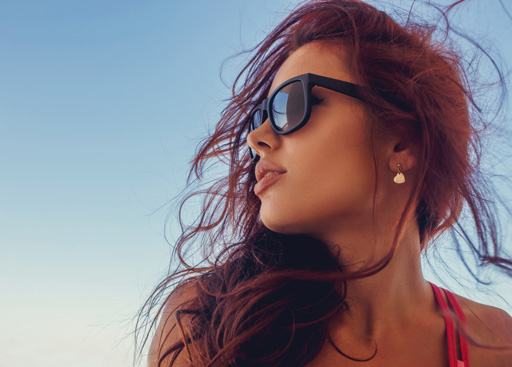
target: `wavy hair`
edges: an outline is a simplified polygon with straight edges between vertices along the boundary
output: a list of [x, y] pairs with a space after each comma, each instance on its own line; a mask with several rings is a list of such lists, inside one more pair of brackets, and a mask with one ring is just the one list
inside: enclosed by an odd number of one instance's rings
[[[187, 195], [180, 208], [180, 213], [188, 199], [202, 197], [202, 210], [195, 223], [183, 228], [174, 250], [185, 269], [171, 272], [157, 287], [144, 306], [147, 318], [145, 325], [139, 314], [138, 328], [154, 326], [169, 296], [165, 297], [175, 285], [193, 284], [197, 294], [196, 299], [175, 309], [180, 329], [190, 335], [160, 353], [160, 365], [186, 350], [193, 365], [202, 367], [251, 366], [303, 366], [317, 355], [326, 340], [331, 341], [326, 322], [339, 312], [345, 312], [348, 306], [345, 302], [347, 280], [371, 275], [380, 270], [390, 261], [393, 251], [376, 264], [355, 273], [344, 272], [324, 243], [304, 235], [285, 235], [268, 230], [259, 219], [260, 202], [253, 192], [255, 183], [254, 164], [250, 161], [246, 141], [248, 112], [266, 97], [275, 74], [291, 52], [310, 42], [325, 41], [349, 50], [350, 62], [357, 82], [369, 87], [363, 91], [375, 136], [398, 136], [418, 147], [417, 181], [394, 232], [394, 247], [409, 215], [415, 215], [419, 225], [422, 250], [426, 251], [435, 238], [449, 228], [461, 233], [468, 247], [482, 263], [492, 264], [512, 274], [512, 261], [502, 254], [498, 240], [496, 212], [489, 198], [491, 188], [480, 173], [481, 140], [478, 133], [486, 124], [474, 100], [463, 59], [453, 48], [449, 37], [450, 25], [440, 28], [424, 23], [415, 23], [410, 15], [401, 26], [385, 13], [359, 0], [311, 0], [298, 7], [260, 43], [234, 83], [231, 98], [211, 136], [203, 141], [193, 162], [189, 177], [200, 181], [211, 160], [221, 160], [229, 166], [227, 174], [207, 188]], [[209, 266], [196, 267], [188, 265], [182, 255], [186, 246], [199, 241]], [[472, 240], [459, 219], [463, 207], [469, 209], [477, 236]], [[439, 12], [444, 18], [461, 0]], [[161, 303], [155, 318], [149, 318], [149, 312]], [[185, 325], [180, 322], [184, 315], [192, 316]], [[187, 280], [175, 281], [187, 275]]]

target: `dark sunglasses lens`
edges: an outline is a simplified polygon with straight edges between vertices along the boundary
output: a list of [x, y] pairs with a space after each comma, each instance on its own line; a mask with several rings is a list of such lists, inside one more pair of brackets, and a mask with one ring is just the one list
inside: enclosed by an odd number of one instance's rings
[[286, 85], [275, 95], [270, 108], [275, 127], [281, 131], [287, 131], [292, 129], [301, 123], [305, 115], [306, 108], [305, 103], [304, 89], [301, 81], [299, 80]]
[[251, 117], [250, 126], [250, 131], [257, 129], [258, 127], [262, 125], [262, 111], [258, 109], [259, 110], [254, 111]]
[[[249, 122], [249, 127], [248, 132], [250, 133], [261, 125], [261, 110], [255, 110], [250, 117]], [[256, 159], [257, 155], [255, 151], [250, 147], [249, 148], [250, 158], [253, 162]]]

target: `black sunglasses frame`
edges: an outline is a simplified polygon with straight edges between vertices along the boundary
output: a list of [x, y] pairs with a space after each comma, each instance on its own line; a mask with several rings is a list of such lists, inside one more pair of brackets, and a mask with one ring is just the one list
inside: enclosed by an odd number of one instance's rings
[[[261, 126], [268, 117], [271, 127], [276, 134], [283, 135], [289, 134], [298, 130], [307, 124], [311, 115], [311, 94], [314, 86], [322, 87], [364, 101], [363, 98], [359, 92], [363, 87], [352, 83], [315, 74], [307, 73], [292, 78], [279, 85], [268, 98], [265, 99], [251, 111], [249, 119], [249, 133]], [[283, 130], [276, 126], [273, 115], [269, 111], [269, 107], [271, 107], [276, 96], [282, 89], [288, 85], [298, 81], [300, 81], [303, 88], [305, 110], [300, 122], [290, 129]], [[255, 127], [254, 119], [255, 113], [261, 110], [261, 118]], [[251, 160], [257, 159], [258, 155], [254, 153], [252, 148], [249, 148]]]

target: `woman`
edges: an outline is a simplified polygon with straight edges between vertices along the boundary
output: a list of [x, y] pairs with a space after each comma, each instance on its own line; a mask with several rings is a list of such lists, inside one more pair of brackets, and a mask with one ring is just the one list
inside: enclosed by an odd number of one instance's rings
[[[411, 23], [400, 26], [386, 14], [358, 0], [309, 1], [292, 13], [265, 39], [236, 82], [245, 79], [224, 111], [213, 135], [202, 146], [192, 168], [199, 178], [209, 157], [228, 157], [230, 173], [207, 191], [199, 223], [185, 231], [176, 247], [186, 269], [172, 274], [162, 282], [148, 302], [149, 308], [166, 289], [173, 289], [161, 308], [159, 326], [152, 342], [148, 366], [467, 366], [512, 366], [512, 318], [502, 310], [479, 304], [435, 287], [423, 278], [419, 256], [435, 244], [434, 239], [449, 228], [467, 234], [458, 219], [465, 205], [473, 216], [477, 237], [466, 236], [467, 245], [482, 262], [511, 272], [512, 261], [504, 256], [496, 239], [496, 219], [485, 194], [487, 186], [478, 174], [478, 114], [458, 55], [451, 50], [447, 42], [434, 41], [434, 28]], [[210, 267], [190, 268], [181, 257], [182, 245], [200, 235], [213, 251], [222, 250]], [[180, 274], [199, 274], [177, 285], [171, 284]]]

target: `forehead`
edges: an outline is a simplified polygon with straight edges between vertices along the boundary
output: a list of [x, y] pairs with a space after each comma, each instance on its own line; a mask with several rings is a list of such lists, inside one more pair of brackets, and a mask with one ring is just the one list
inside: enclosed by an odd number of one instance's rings
[[311, 73], [351, 82], [355, 82], [353, 75], [350, 71], [346, 61], [347, 57], [345, 49], [341, 44], [337, 44], [319, 41], [315, 41], [302, 46], [293, 52], [288, 57], [278, 70], [271, 86], [270, 93], [282, 83], [293, 77], [306, 73]]

